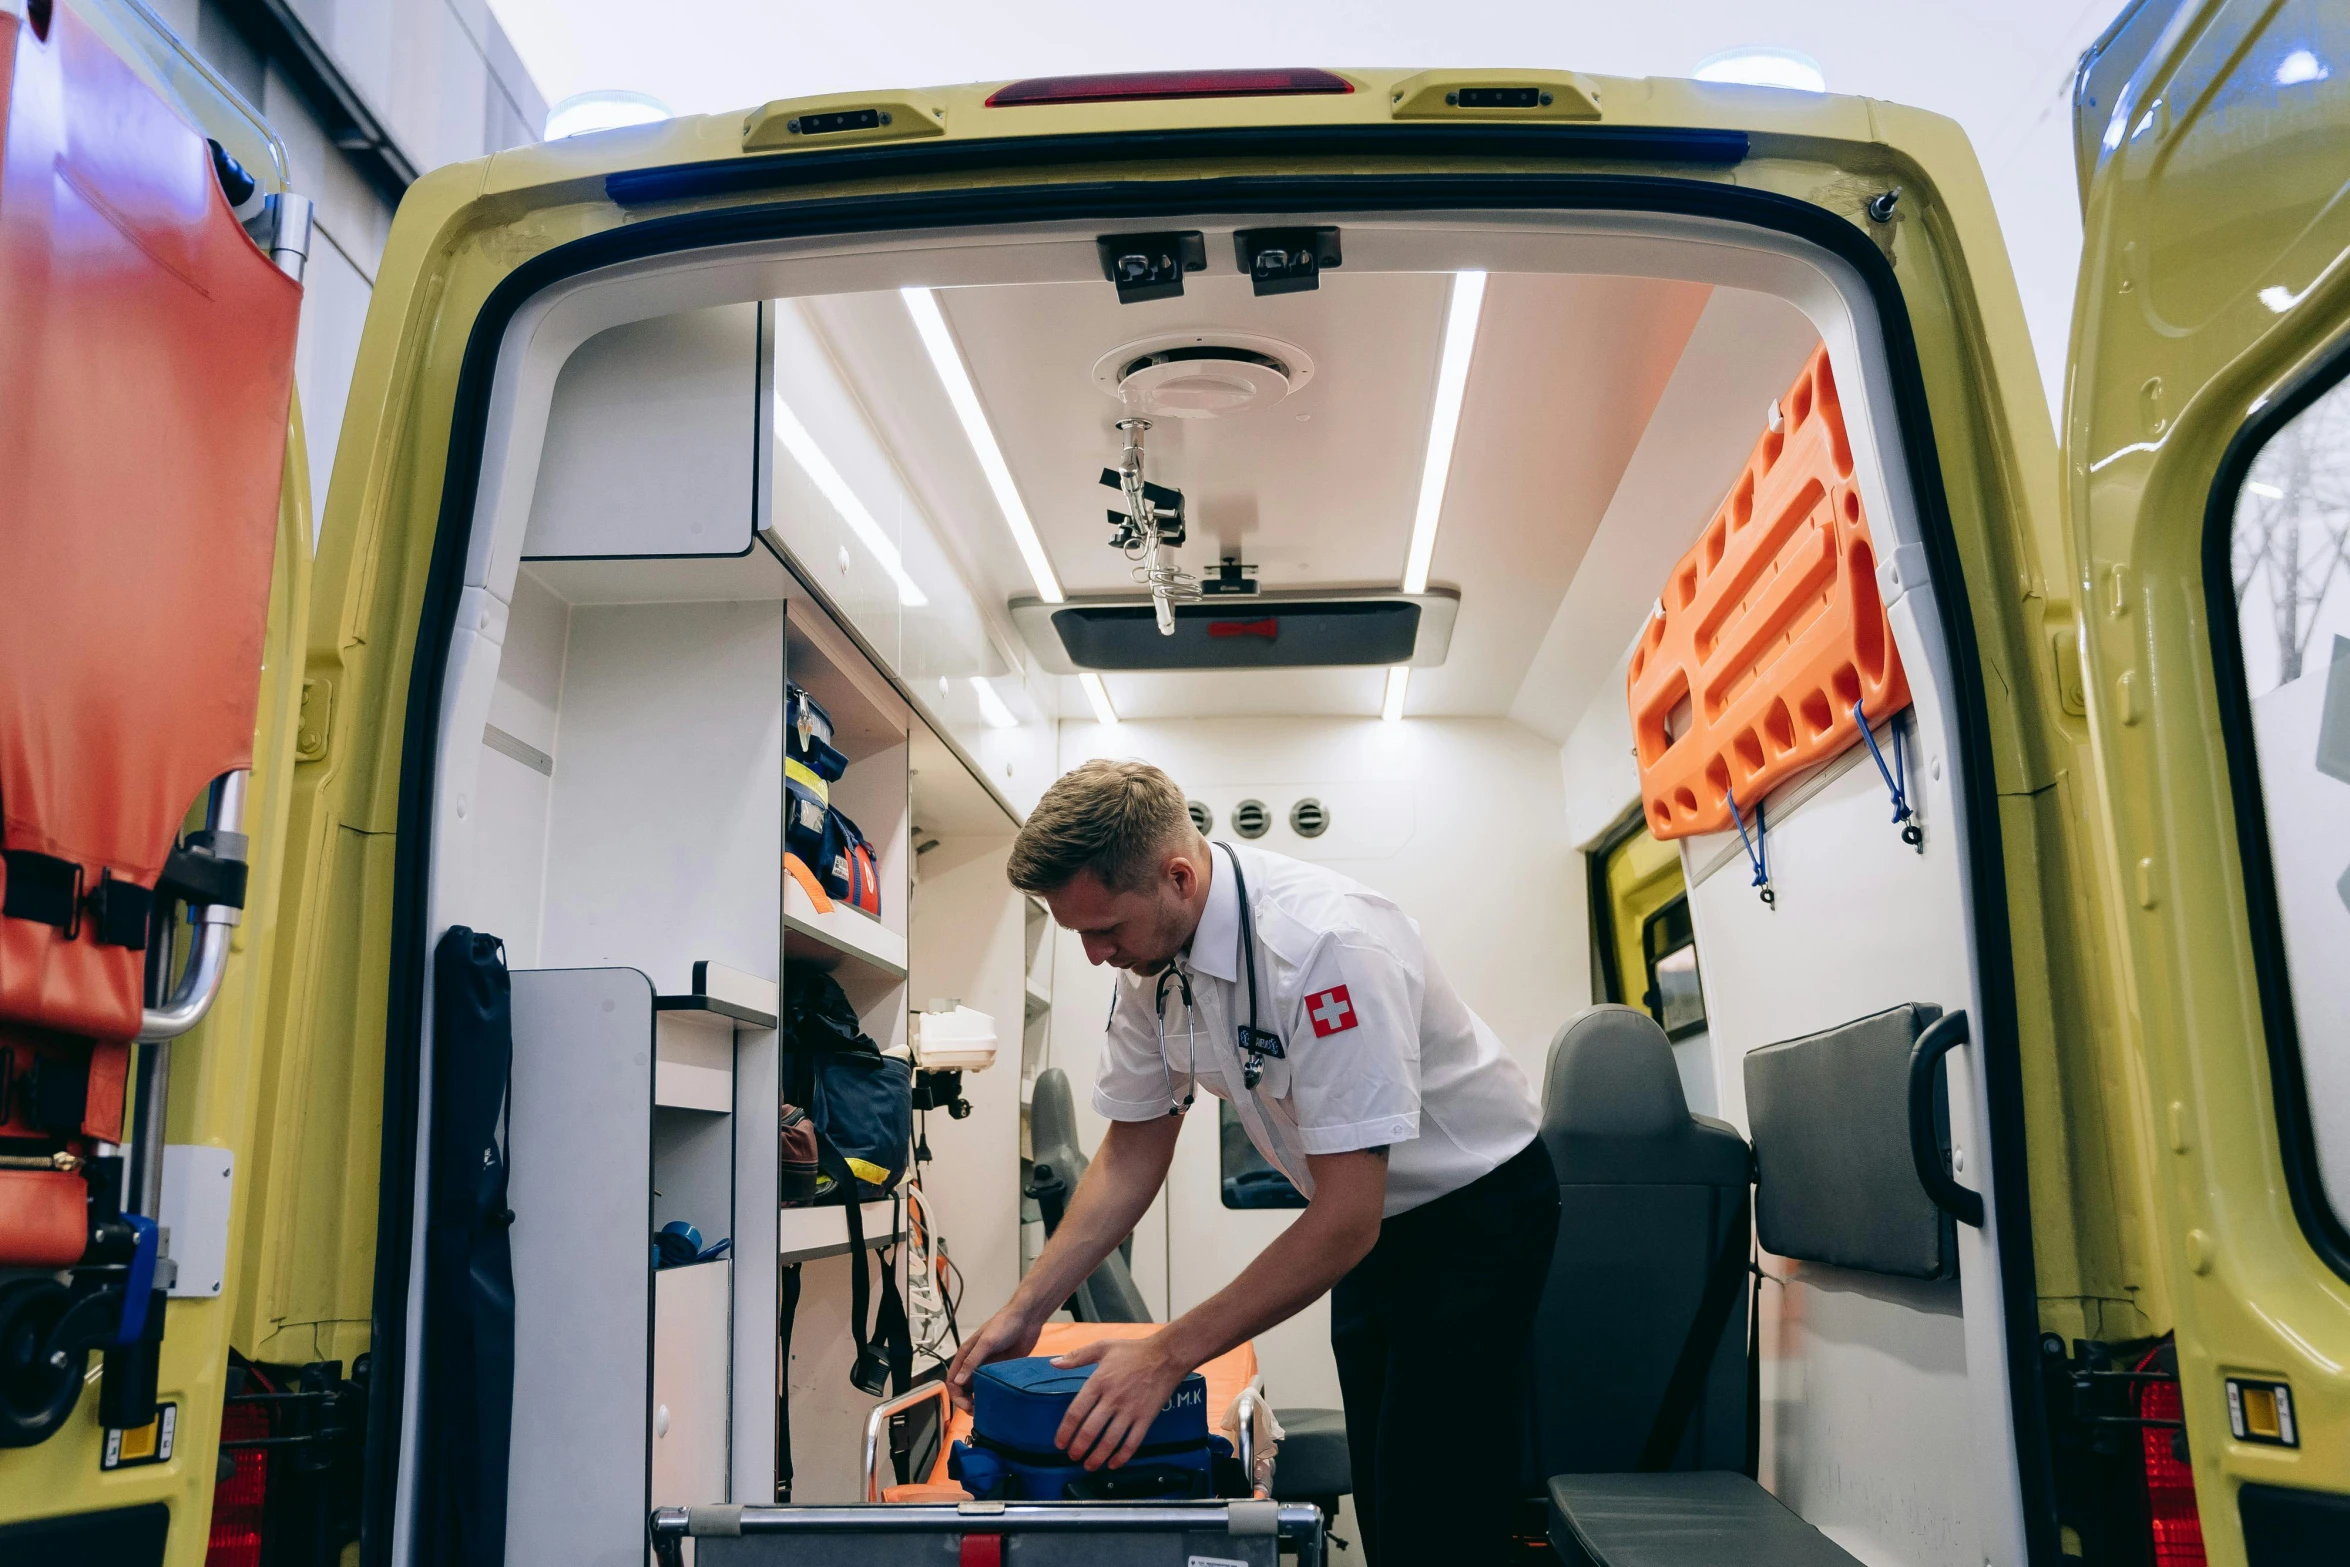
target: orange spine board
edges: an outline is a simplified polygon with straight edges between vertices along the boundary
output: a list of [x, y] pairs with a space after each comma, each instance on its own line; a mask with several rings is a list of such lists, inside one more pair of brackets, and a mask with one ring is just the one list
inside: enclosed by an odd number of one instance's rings
[[1874, 724], [1907, 706], [1911, 698], [1876, 581], [1873, 546], [1826, 348], [1822, 344], [1776, 406], [1776, 429], [1767, 429], [1695, 546], [1677, 563], [1632, 655], [1626, 688], [1647, 825], [1658, 840], [1726, 830], [1735, 825], [1730, 798], [1745, 816], [1780, 783], [1841, 753], [1859, 740], [1855, 703]]

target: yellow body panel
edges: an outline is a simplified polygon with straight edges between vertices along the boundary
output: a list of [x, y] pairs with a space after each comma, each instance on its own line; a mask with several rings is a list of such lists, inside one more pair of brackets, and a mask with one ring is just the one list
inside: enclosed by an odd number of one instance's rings
[[[2331, 75], [2293, 99], [2247, 77], [2273, 65], [2261, 44], [2343, 37], [2338, 8], [2302, 0], [2284, 5], [2217, 3], [2183, 9], [2134, 74], [2088, 191], [2086, 243], [2067, 416], [2067, 485], [2092, 772], [2081, 777], [2110, 803], [2095, 876], [2111, 914], [2107, 989], [2123, 1001], [2099, 1025], [2137, 1073], [2154, 1223], [2149, 1259], [2175, 1319], [2190, 1446], [2214, 1567], [2242, 1562], [2236, 1490], [2243, 1481], [2350, 1491], [2350, 1287], [2311, 1248], [2286, 1188], [2204, 604], [2202, 556], [2207, 506], [2222, 453], [2248, 417], [2350, 329], [2350, 87], [2336, 52]], [[2301, 1422], [2298, 1451], [2231, 1440], [2222, 1378], [2233, 1373], [2288, 1381]]]
[[[180, 1460], [137, 1481], [175, 1499], [172, 1562], [200, 1561], [223, 1344], [269, 1359], [350, 1359], [369, 1347], [395, 889], [404, 733], [461, 367], [484, 300], [515, 269], [564, 243], [667, 213], [937, 189], [1255, 174], [1439, 171], [1641, 173], [1771, 192], [1826, 209], [1878, 244], [1890, 260], [1911, 322], [1972, 618], [1997, 786], [2029, 1133], [2028, 1179], [2043, 1327], [2066, 1336], [2133, 1337], [2180, 1324], [2190, 1366], [2189, 1415], [2209, 1487], [2240, 1463], [2211, 1434], [2214, 1346], [2309, 1389], [2309, 1441], [2297, 1463], [2350, 1454], [2350, 1392], [2317, 1367], [2350, 1363], [2350, 1294], [2307, 1255], [2279, 1192], [2264, 1195], [2259, 1029], [2226, 847], [2194, 860], [2156, 844], [2219, 843], [2228, 810], [2202, 691], [2190, 680], [2159, 687], [2155, 722], [2118, 731], [2108, 701], [2116, 675], [2149, 659], [2162, 571], [2193, 573], [2200, 493], [2153, 521], [2123, 507], [2156, 474], [2211, 461], [2228, 422], [2176, 403], [2171, 437], [2096, 481], [2073, 471], [2074, 528], [2059, 513], [2060, 469], [2018, 298], [1980, 171], [1960, 130], [1944, 118], [1863, 99], [1721, 90], [1679, 81], [1571, 78], [1599, 107], [1598, 125], [1747, 131], [1751, 155], [1731, 167], [1609, 162], [1582, 148], [1555, 157], [1366, 149], [1284, 154], [1237, 147], [1055, 164], [1048, 139], [1222, 128], [1391, 125], [1399, 88], [1432, 126], [1428, 74], [1365, 70], [1352, 94], [985, 109], [993, 84], [782, 103], [521, 149], [429, 174], [407, 193], [378, 271], [305, 615], [298, 546], [280, 551], [260, 809], [284, 836], [262, 861], [275, 906], [257, 898], [220, 1010], [181, 1060], [172, 1132], [238, 1148], [237, 1270], [217, 1307], [173, 1306], [165, 1395], [183, 1399]], [[887, 103], [924, 110], [920, 150], [1010, 140], [1033, 149], [1015, 165], [983, 153], [924, 173], [792, 163], [799, 151], [744, 151], [801, 111]], [[2096, 373], [2073, 398], [2076, 452], [2130, 443], [2138, 365], [2196, 349], [2110, 325], [2093, 300], [2082, 317]], [[781, 172], [775, 183], [620, 206], [604, 179], [638, 169], [739, 163]], [[47, 1449], [0, 1457], [11, 1480], [43, 1466], [40, 1513], [91, 1505], [88, 1416]], [[2157, 1106], [2181, 1097], [2203, 1108], [2191, 1151], [2156, 1155]], [[2109, 180], [2091, 217], [2092, 267], [2105, 264], [2132, 193]], [[2163, 777], [2162, 814], [2143, 797], [2107, 820], [2108, 778]], [[2218, 1237], [2218, 1265], [2196, 1277], [2180, 1262], [2179, 1233], [2197, 1224]], [[2142, 909], [2120, 867], [2159, 852], [2164, 896]], [[2186, 1041], [2212, 1028], [2245, 1044], [2223, 1071]], [[2282, 359], [2227, 382], [2239, 403], [2286, 369]], [[2112, 564], [2126, 566], [2126, 613], [2103, 608]], [[1893, 222], [1872, 222], [1863, 204], [1898, 186]], [[2166, 667], [2193, 667], [2192, 627], [2160, 621], [2185, 646]], [[1509, 73], [1444, 72], [1442, 82], [1509, 84]], [[2337, 275], [2310, 308], [2343, 308]]]

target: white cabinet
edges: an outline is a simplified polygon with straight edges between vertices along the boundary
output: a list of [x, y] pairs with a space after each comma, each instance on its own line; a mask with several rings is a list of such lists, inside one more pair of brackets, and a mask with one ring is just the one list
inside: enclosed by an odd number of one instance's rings
[[730, 1303], [733, 1267], [729, 1261], [663, 1269], [654, 1275], [653, 1350], [651, 1436], [651, 1493], [654, 1505], [691, 1505], [727, 1494], [730, 1396]]

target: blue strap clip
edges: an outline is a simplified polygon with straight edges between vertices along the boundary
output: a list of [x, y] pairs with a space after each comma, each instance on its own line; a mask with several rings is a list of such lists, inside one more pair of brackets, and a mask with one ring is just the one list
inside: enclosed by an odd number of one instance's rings
[[1901, 827], [1901, 839], [1919, 854], [1923, 853], [1922, 829], [1906, 796], [1904, 751], [1897, 720], [1890, 730], [1894, 764], [1889, 769], [1884, 755], [1878, 746], [1860, 701], [1856, 700], [1852, 708], [1854, 719], [1890, 794], [1893, 811], [1891, 820]]
[[1754, 807], [1754, 828], [1750, 836], [1732, 789], [1725, 789], [1724, 798], [1731, 812], [1753, 872], [1750, 885], [1758, 889], [1760, 899], [1766, 907], [1775, 908], [1775, 893], [1771, 886], [1767, 867], [1764, 813], [1762, 803], [1757, 801]]

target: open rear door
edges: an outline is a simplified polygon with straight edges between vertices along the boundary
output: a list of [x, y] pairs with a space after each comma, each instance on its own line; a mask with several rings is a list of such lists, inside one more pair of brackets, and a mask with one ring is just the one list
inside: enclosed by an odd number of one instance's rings
[[[169, 1264], [158, 1231], [164, 1042], [195, 1025], [218, 988], [246, 884], [241, 802], [252, 761], [301, 286], [245, 232], [231, 198], [265, 209], [256, 187], [73, 10], [34, 0], [0, 12], [0, 586], [0, 1172], [0, 1268], [46, 1270], [0, 1288], [0, 1447], [44, 1442], [75, 1407], [92, 1350], [106, 1356], [102, 1418], [116, 1429], [151, 1422]], [[137, 1091], [127, 1093], [137, 1040], [147, 1043]], [[207, 829], [182, 835], [182, 822], [203, 803]]]
[[[2136, 7], [2085, 63], [2078, 99], [2088, 233], [2066, 433], [2072, 533], [2079, 563], [2086, 708], [2108, 813], [2122, 986], [2150, 1124], [2156, 1292], [2169, 1294], [2185, 1440], [2161, 1423], [2143, 1426], [2144, 1474], [2165, 1562], [2199, 1537], [2212, 1563], [2339, 1560], [2350, 1519], [2350, 955], [2350, 229], [2350, 11], [2322, 0]], [[2134, 1413], [2148, 1421], [2177, 1417], [2149, 1396]]]

